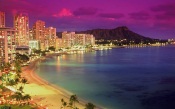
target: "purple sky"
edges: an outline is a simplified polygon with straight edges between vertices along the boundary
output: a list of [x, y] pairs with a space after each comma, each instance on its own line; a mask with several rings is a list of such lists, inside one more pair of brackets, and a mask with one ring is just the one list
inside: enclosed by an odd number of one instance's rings
[[175, 0], [0, 0], [0, 11], [4, 11], [6, 14], [6, 26], [13, 26], [13, 14], [19, 12], [23, 12], [28, 13], [30, 21], [30, 28], [36, 20], [42, 20], [46, 22], [46, 27], [52, 26], [57, 28], [57, 31], [76, 31], [93, 29], [100, 28], [107, 28], [105, 29], [115, 28], [119, 26], [127, 26], [131, 30], [142, 35], [149, 37], [163, 39], [171, 38], [175, 38]]

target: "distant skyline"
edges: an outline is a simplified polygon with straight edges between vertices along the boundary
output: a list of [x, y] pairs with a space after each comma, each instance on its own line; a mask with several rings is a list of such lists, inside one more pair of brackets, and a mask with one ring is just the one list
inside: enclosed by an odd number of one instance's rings
[[6, 27], [13, 27], [13, 15], [17, 13], [23, 12], [24, 13], [28, 13], [29, 19], [29, 23], [30, 29], [37, 20], [42, 20], [46, 22], [46, 27], [52, 26], [56, 28], [58, 32], [65, 31], [78, 31], [94, 29], [100, 28], [101, 29], [108, 29], [115, 28], [121, 26], [127, 26], [131, 30], [137, 33], [147, 37], [162, 39], [175, 38], [175, 1], [171, 0], [148, 0], [144, 1], [140, 0], [0, 0], [0, 11], [5, 12], [6, 18]]

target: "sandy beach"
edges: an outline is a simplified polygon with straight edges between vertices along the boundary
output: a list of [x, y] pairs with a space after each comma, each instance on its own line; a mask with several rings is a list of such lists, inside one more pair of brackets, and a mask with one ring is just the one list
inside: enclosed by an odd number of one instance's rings
[[[62, 105], [61, 100], [62, 98], [68, 103], [71, 93], [68, 92], [62, 88], [48, 83], [48, 82], [44, 80], [35, 74], [35, 72], [34, 72], [37, 67], [37, 63], [41, 60], [39, 59], [33, 62], [28, 66], [22, 68], [22, 72], [21, 76], [27, 78], [28, 82], [29, 83], [25, 85], [24, 89], [24, 93], [29, 94], [31, 95], [33, 102], [37, 103], [35, 104], [44, 107], [48, 109], [60, 109]], [[76, 106], [80, 109], [84, 109], [85, 107], [85, 102], [83, 102], [79, 100], [80, 103], [76, 103]]]

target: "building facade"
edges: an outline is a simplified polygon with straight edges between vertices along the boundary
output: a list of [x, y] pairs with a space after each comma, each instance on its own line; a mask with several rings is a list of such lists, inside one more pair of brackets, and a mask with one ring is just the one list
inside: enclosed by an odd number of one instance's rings
[[85, 38], [86, 34], [75, 34], [74, 38], [75, 36], [74, 40], [74, 44], [75, 46], [79, 45], [80, 46], [84, 46], [85, 44]]
[[71, 32], [69, 33], [66, 31], [65, 30], [62, 34], [62, 41], [63, 47], [68, 48], [73, 46], [74, 44], [75, 32]]
[[85, 45], [93, 45], [91, 46], [95, 45], [95, 37], [94, 36], [90, 34], [86, 34], [85, 37]]
[[47, 27], [49, 28], [46, 28], [45, 32], [46, 38], [47, 43], [48, 41], [47, 45], [48, 43], [47, 48], [48, 50], [48, 47], [54, 46], [56, 49], [56, 37], [57, 39], [56, 32], [56, 28], [51, 27]]
[[27, 14], [21, 13], [20, 14], [16, 14], [14, 17], [14, 27], [16, 31], [15, 35], [16, 41], [16, 45], [19, 46], [28, 46], [29, 38], [29, 18]]
[[15, 49], [16, 53], [28, 55], [29, 56], [31, 52], [31, 51], [29, 47], [30, 46], [16, 46]]
[[0, 27], [0, 65], [4, 64], [5, 63], [12, 63], [13, 59], [14, 61], [15, 55], [15, 29], [11, 28], [3, 27], [4, 28]]
[[0, 11], [0, 27], [5, 27], [5, 13]]
[[37, 20], [33, 26], [33, 39], [35, 40], [39, 40], [40, 42], [40, 44], [41, 50], [45, 50], [48, 44], [47, 43], [49, 42], [46, 41], [45, 30], [45, 22], [40, 20]]
[[29, 32], [29, 41], [32, 40], [34, 40], [33, 33], [33, 29], [30, 29]]
[[40, 44], [39, 40], [31, 40], [30, 39], [29, 44], [30, 49], [34, 49], [39, 50], [40, 48]]
[[62, 38], [56, 38], [55, 49], [56, 51], [62, 48], [63, 48], [63, 42]]
[[63, 32], [62, 35], [62, 41], [63, 47], [67, 48], [65, 47], [79, 46], [94, 45], [95, 45], [95, 39], [93, 35], [89, 34], [75, 34], [75, 32], [69, 32], [71, 33], [65, 32]]

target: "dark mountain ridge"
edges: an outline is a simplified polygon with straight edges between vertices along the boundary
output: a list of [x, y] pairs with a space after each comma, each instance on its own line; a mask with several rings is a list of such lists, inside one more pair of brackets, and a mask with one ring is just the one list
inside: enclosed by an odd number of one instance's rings
[[130, 30], [125, 26], [121, 26], [123, 27], [118, 27], [114, 29], [96, 29], [84, 31], [76, 32], [77, 33], [93, 34], [97, 41], [98, 40], [102, 39], [107, 40], [123, 40], [121, 39], [134, 40], [136, 41], [139, 40], [137, 41], [141, 40], [139, 41], [146, 40], [151, 41], [154, 39], [146, 37], [138, 34]]
[[[118, 27], [113, 29], [95, 29], [84, 31], [78, 31], [75, 33], [88, 34], [92, 34], [95, 38], [97, 40], [119, 40], [117, 41], [124, 40], [124, 38], [127, 42], [128, 43], [132, 41], [132, 42], [137, 43], [142, 43], [140, 42], [146, 43], [155, 42], [156, 39], [154, 39], [147, 37], [141, 35], [134, 32], [130, 30], [125, 26], [120, 26], [122, 27]], [[61, 32], [60, 32], [56, 34], [59, 35], [57, 36], [61, 37]]]

